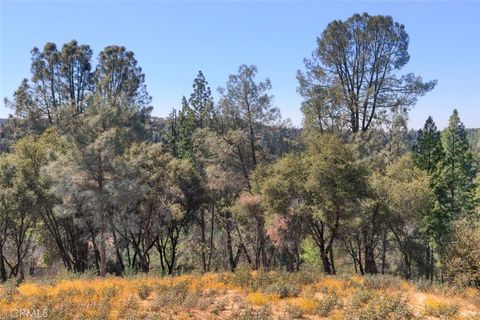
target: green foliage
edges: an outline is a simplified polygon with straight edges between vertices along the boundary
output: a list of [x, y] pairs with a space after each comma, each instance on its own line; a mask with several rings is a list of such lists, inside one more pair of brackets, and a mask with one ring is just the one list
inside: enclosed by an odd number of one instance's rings
[[383, 202], [382, 206], [388, 215], [384, 217], [389, 228], [392, 232], [400, 250], [404, 257], [404, 262], [402, 268], [402, 272], [406, 278], [412, 277], [412, 261], [415, 261], [417, 248], [428, 242], [429, 238], [424, 235], [429, 226], [427, 221], [430, 219], [434, 201], [434, 196], [430, 188], [430, 179], [427, 173], [417, 168], [413, 162], [410, 156], [403, 156], [388, 166], [384, 175], [374, 175], [372, 183], [377, 193], [378, 198]]
[[336, 20], [330, 22], [317, 41], [318, 45], [311, 58], [305, 60], [305, 73], [298, 71], [299, 91], [305, 100], [302, 104], [307, 131], [311, 128], [319, 132], [342, 132], [346, 127], [354, 133], [366, 131], [376, 124], [385, 124], [396, 111], [406, 109], [415, 104], [417, 98], [434, 88], [436, 81], [424, 83], [421, 78], [410, 74], [399, 76], [397, 72], [409, 61], [408, 46], [409, 39], [404, 26], [396, 22], [389, 16], [363, 14], [355, 14], [344, 21]]
[[476, 171], [473, 165], [472, 155], [469, 151], [468, 141], [465, 129], [458, 116], [458, 112], [455, 110], [450, 118], [448, 127], [442, 134], [441, 140], [444, 152], [444, 156], [438, 164], [433, 177], [433, 187], [436, 197], [436, 203], [432, 225], [434, 230], [434, 236], [437, 244], [444, 245], [447, 240], [452, 221], [465, 217], [471, 216], [475, 207], [475, 181]]
[[[23, 281], [23, 261], [30, 261], [32, 274], [39, 261], [50, 266], [60, 261], [70, 274], [111, 273], [130, 275], [156, 268], [164, 275], [190, 271], [237, 270], [230, 283], [284, 297], [298, 296], [303, 285], [318, 280], [317, 273], [262, 272], [268, 270], [300, 271], [302, 263], [328, 274], [353, 268], [363, 274], [382, 272], [402, 273], [406, 279], [422, 275], [434, 280], [434, 259], [440, 252], [443, 276], [462, 285], [478, 285], [477, 231], [479, 186], [474, 156], [468, 151], [475, 148], [475, 132], [467, 133], [455, 109], [447, 129], [441, 135], [430, 116], [418, 134], [412, 155], [407, 154], [407, 112], [419, 97], [435, 87], [436, 81], [425, 82], [414, 74], [401, 75], [398, 71], [408, 63], [408, 36], [404, 27], [389, 16], [371, 16], [366, 13], [331, 22], [320, 36], [313, 57], [305, 60], [306, 71], [297, 73], [305, 121], [302, 128], [292, 128], [288, 121], [281, 123], [279, 111], [274, 104], [270, 79], [258, 81], [256, 65], [241, 65], [220, 90], [218, 103], [214, 103], [210, 88], [201, 70], [194, 80], [191, 95], [183, 97], [180, 111], [174, 109], [168, 120], [150, 117], [151, 108], [144, 75], [133, 52], [115, 44], [102, 49], [94, 66], [90, 47], [71, 40], [59, 50], [53, 42], [32, 50], [31, 80], [23, 80], [9, 105], [16, 113], [8, 122], [9, 142], [16, 140], [7, 153], [0, 154], [0, 279], [16, 276]], [[360, 319], [395, 318], [395, 312], [409, 318], [402, 299], [387, 297], [378, 301], [367, 293], [357, 302], [362, 308]], [[182, 286], [158, 299], [153, 306], [164, 307], [188, 298], [184, 306], [197, 303], [199, 296], [190, 296]], [[393, 285], [383, 278], [366, 278], [363, 285], [351, 280], [352, 286], [377, 289]], [[328, 316], [335, 307], [334, 296], [328, 296], [317, 313]], [[142, 301], [150, 296], [150, 287], [140, 286], [137, 294]], [[220, 302], [213, 313], [221, 315], [225, 303]], [[326, 293], [338, 290], [336, 284], [324, 289]], [[139, 305], [135, 297], [123, 307]]]
[[432, 117], [428, 117], [425, 123], [423, 130], [418, 130], [417, 136], [417, 140], [413, 148], [413, 159], [416, 165], [420, 168], [427, 171], [429, 174], [433, 174], [438, 164], [443, 157], [443, 149], [440, 137], [440, 133], [437, 129]]
[[321, 264], [320, 256], [319, 255], [318, 248], [315, 243], [311, 237], [307, 237], [301, 241], [301, 247], [302, 251], [301, 258], [305, 263], [310, 265], [313, 266], [317, 266]]
[[445, 258], [444, 262], [446, 274], [452, 282], [456, 283], [462, 286], [480, 286], [480, 245], [478, 240], [480, 236], [480, 227], [478, 221], [473, 222], [466, 219], [462, 219], [454, 223], [450, 242], [447, 245], [445, 252]]

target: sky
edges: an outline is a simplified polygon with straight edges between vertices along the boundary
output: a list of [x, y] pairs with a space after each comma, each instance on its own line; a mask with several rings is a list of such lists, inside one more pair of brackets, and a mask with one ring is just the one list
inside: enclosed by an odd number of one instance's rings
[[[269, 77], [273, 85], [274, 104], [281, 109], [282, 118], [291, 120], [294, 125], [300, 125], [302, 120], [300, 105], [302, 100], [296, 90], [298, 86], [296, 75], [298, 69], [303, 70], [303, 59], [310, 56], [316, 45], [316, 39], [331, 20], [346, 19], [355, 13], [367, 12], [371, 15], [391, 15], [395, 21], [404, 24], [410, 37], [410, 61], [400, 72], [405, 73], [413, 72], [426, 80], [438, 80], [437, 87], [419, 100], [410, 114], [409, 127], [416, 129], [421, 127], [430, 114], [440, 128], [445, 128], [453, 109], [457, 109], [466, 127], [480, 127], [480, 1], [366, 1], [241, 1], [91, 1], [0, 1], [0, 97], [10, 98], [23, 78], [30, 78], [30, 50], [35, 46], [41, 48], [47, 42], [55, 42], [58, 47], [73, 39], [92, 47], [95, 57], [106, 46], [114, 44], [123, 45], [134, 52], [139, 64], [145, 72], [147, 89], [153, 98], [153, 115], [165, 117], [175, 108], [179, 108], [182, 96], [190, 95], [192, 83], [199, 70], [203, 72], [216, 97], [218, 86], [225, 86], [229, 74], [235, 73], [241, 64], [255, 64], [258, 68], [258, 81]], [[0, 108], [0, 118], [5, 118], [13, 111], [5, 108], [2, 101]]]

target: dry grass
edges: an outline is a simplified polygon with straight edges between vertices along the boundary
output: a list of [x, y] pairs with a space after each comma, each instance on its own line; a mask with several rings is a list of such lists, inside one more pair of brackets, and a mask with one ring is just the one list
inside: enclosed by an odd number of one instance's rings
[[9, 283], [0, 286], [0, 319], [32, 319], [32, 311], [41, 316], [46, 311], [48, 319], [96, 319], [100, 320], [115, 319], [290, 319], [298, 318], [311, 319], [363, 319], [478, 319], [480, 314], [480, 295], [478, 290], [470, 288], [461, 290], [444, 286], [420, 286], [392, 277], [324, 277], [318, 274], [304, 273], [291, 274], [279, 272], [253, 272], [242, 270], [235, 274], [223, 273], [169, 277], [138, 276], [122, 278], [118, 277], [97, 278], [45, 279], [25, 282], [17, 288]]

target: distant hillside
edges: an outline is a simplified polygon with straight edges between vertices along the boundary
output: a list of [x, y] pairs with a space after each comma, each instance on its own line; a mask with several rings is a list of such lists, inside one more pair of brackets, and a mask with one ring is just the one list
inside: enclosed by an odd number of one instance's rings
[[480, 153], [480, 128], [475, 128], [473, 129], [467, 129], [469, 142], [471, 150], [477, 153]]

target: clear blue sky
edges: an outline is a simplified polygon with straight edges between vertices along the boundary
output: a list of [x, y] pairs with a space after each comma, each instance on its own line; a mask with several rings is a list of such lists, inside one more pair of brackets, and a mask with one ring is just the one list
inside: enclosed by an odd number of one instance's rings
[[[124, 45], [135, 53], [140, 65], [145, 70], [147, 87], [153, 98], [154, 115], [166, 116], [173, 107], [179, 107], [181, 96], [190, 94], [192, 81], [199, 69], [203, 71], [213, 90], [224, 85], [229, 74], [236, 72], [240, 64], [257, 64], [260, 78], [270, 77], [273, 86], [274, 102], [281, 110], [283, 118], [290, 118], [294, 124], [301, 124], [300, 99], [297, 93], [296, 70], [303, 68], [302, 58], [310, 55], [316, 45], [316, 38], [331, 20], [347, 18], [357, 12], [390, 15], [397, 21], [404, 24], [410, 36], [410, 61], [403, 72], [414, 72], [427, 80], [438, 79], [439, 85], [430, 93], [421, 99], [411, 113], [410, 127], [421, 127], [427, 116], [432, 115], [441, 129], [446, 125], [453, 108], [457, 108], [466, 127], [480, 127], [480, 1], [462, 2], [458, 1], [444, 2], [423, 1], [415, 2], [370, 1], [366, 2], [332, 2], [268, 1], [242, 2], [220, 1], [211, 2], [113, 1], [86, 1], [82, 2], [62, 1], [47, 2], [7, 1], [1, 0], [0, 97], [10, 97], [24, 77], [30, 77], [30, 50], [35, 46], [42, 47], [45, 42], [52, 41], [59, 46], [72, 39], [91, 46], [96, 56], [104, 46], [112, 44]], [[12, 110], [0, 106], [0, 117], [6, 117]]]

